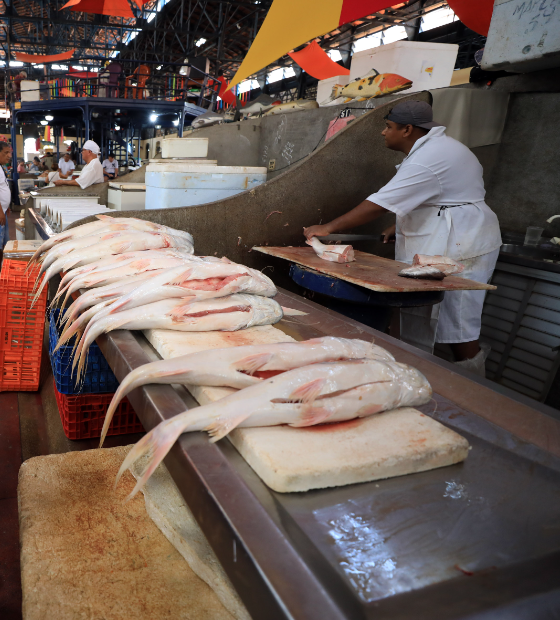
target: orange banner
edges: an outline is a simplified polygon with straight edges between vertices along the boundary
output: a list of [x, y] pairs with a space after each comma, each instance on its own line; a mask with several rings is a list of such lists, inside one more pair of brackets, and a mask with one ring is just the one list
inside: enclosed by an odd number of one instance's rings
[[74, 49], [60, 54], [52, 55], [32, 55], [23, 53], [15, 52], [15, 57], [17, 61], [35, 64], [44, 64], [53, 62], [57, 62], [70, 59], [73, 55], [76, 49]]
[[316, 41], [312, 41], [308, 46], [298, 52], [290, 52], [288, 55], [305, 71], [313, 77], [322, 80], [341, 75], [349, 75], [350, 71], [332, 60], [324, 50], [318, 45]]

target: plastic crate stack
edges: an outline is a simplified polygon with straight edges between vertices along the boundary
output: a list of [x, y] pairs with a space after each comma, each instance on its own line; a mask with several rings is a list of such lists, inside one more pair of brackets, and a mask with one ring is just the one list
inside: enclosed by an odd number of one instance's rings
[[16, 260], [4, 259], [0, 275], [0, 361], [3, 369], [0, 378], [0, 391], [36, 391], [39, 387], [47, 295], [46, 287], [33, 307], [31, 306], [34, 296], [33, 289], [40, 269], [39, 265], [26, 273], [28, 263]]
[[[76, 372], [72, 370], [73, 352], [75, 341], [74, 336], [55, 352], [60, 336], [58, 321], [60, 310], [55, 308], [49, 314], [49, 353], [54, 379], [55, 395], [64, 431], [68, 439], [83, 439], [100, 437], [106, 411], [119, 384], [96, 343], [92, 343], [88, 351], [88, 359], [83, 379], [76, 385]], [[126, 398], [118, 406], [107, 435], [116, 435], [143, 432], [143, 426]]]

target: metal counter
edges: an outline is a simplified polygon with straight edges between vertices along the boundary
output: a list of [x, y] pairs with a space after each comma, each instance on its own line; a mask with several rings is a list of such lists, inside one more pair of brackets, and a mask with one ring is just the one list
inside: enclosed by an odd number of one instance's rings
[[[414, 365], [425, 374], [434, 387], [435, 397], [422, 411], [461, 433], [471, 442], [472, 451], [464, 464], [392, 479], [304, 493], [280, 494], [269, 490], [226, 439], [211, 445], [204, 433], [183, 434], [164, 461], [229, 577], [255, 620], [295, 619], [300, 620], [369, 619], [373, 620], [532, 619], [556, 618], [560, 603], [560, 423], [552, 417], [553, 410], [484, 379], [473, 380], [459, 368], [293, 294], [281, 290], [277, 298], [282, 305], [304, 311], [308, 315], [286, 318], [277, 326], [299, 340], [324, 335], [371, 338], [394, 354], [397, 360]], [[146, 429], [196, 404], [186, 393], [168, 386], [152, 385], [132, 391], [128, 397]], [[97, 340], [119, 381], [132, 369], [158, 356], [140, 332], [115, 331]]]

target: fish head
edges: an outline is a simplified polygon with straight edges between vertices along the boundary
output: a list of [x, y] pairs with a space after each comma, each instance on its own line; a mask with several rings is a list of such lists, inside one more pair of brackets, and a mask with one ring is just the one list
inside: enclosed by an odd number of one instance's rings
[[381, 94], [388, 94], [402, 91], [411, 87], [412, 85], [412, 81], [404, 77], [397, 74], [385, 73], [380, 75], [375, 79], [378, 80], [378, 87]]

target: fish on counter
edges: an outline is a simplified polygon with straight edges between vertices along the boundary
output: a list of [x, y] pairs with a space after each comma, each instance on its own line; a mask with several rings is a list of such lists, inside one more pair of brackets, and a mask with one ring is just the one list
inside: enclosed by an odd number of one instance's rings
[[194, 129], [199, 129], [199, 128], [212, 126], [223, 122], [227, 119], [225, 115], [217, 112], [210, 111], [202, 114], [198, 116], [192, 121], [191, 126]]
[[343, 263], [347, 263], [355, 261], [354, 251], [352, 245], [326, 245], [320, 242], [315, 236], [310, 239], [306, 240], [306, 243], [312, 247], [319, 258], [332, 262]]
[[389, 352], [375, 344], [357, 339], [347, 339], [332, 337], [323, 337], [301, 342], [295, 342], [252, 345], [206, 350], [166, 360], [159, 360], [139, 367], [130, 372], [121, 383], [107, 411], [100, 442], [101, 447], [116, 409], [121, 400], [134, 389], [147, 384], [186, 384], [242, 389], [259, 383], [263, 380], [284, 372], [311, 364], [356, 359], [376, 359], [388, 361], [396, 361]]
[[174, 299], [166, 299], [108, 315], [97, 321], [89, 323], [76, 349], [76, 354], [73, 361], [73, 368], [78, 365], [78, 380], [81, 375], [87, 358], [87, 352], [91, 343], [100, 335], [118, 329], [138, 330], [153, 329], [165, 329], [190, 332], [215, 331], [235, 331], [261, 325], [272, 325], [281, 320], [283, 315], [281, 307], [277, 302], [269, 298], [245, 294], [235, 294], [225, 297], [198, 301], [193, 297]]
[[274, 106], [281, 105], [281, 100], [262, 93], [254, 100], [247, 103], [241, 111], [243, 117], [259, 116], [270, 110]]
[[339, 98], [344, 98], [343, 103], [347, 103], [353, 100], [358, 101], [363, 101], [367, 99], [380, 97], [385, 95], [392, 94], [408, 89], [412, 86], [412, 81], [397, 74], [389, 73], [381, 73], [373, 69], [362, 78], [358, 78], [346, 85], [334, 85], [331, 95], [328, 99], [321, 103], [321, 106], [327, 105]]
[[421, 373], [412, 367], [395, 362], [369, 359], [328, 363], [318, 363], [289, 371], [239, 391], [215, 402], [178, 415], [163, 422], [149, 432], [133, 447], [120, 468], [116, 484], [127, 468], [144, 455], [149, 454], [148, 463], [130, 497], [134, 496], [142, 487], [182, 433], [205, 430], [212, 436], [211, 442], [218, 441], [236, 427], [254, 427], [287, 424], [294, 427], [304, 427], [329, 422], [340, 422], [369, 416], [399, 407], [420, 405], [429, 402], [432, 392], [429, 383]]
[[451, 258], [445, 256], [439, 255], [432, 256], [416, 254], [413, 258], [412, 265], [400, 271], [398, 275], [404, 277], [423, 279], [439, 280], [443, 280], [445, 276], [460, 273], [464, 270], [464, 266], [460, 263]]

